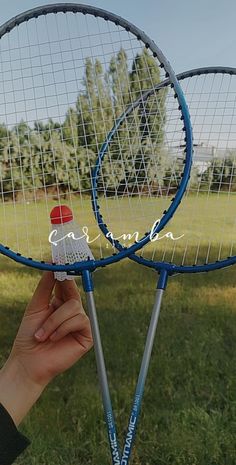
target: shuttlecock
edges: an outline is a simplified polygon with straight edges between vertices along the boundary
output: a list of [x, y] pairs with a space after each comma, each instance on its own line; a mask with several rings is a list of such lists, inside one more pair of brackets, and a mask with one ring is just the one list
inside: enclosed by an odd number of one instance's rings
[[[58, 265], [71, 264], [81, 261], [95, 260], [88, 245], [84, 234], [73, 218], [73, 214], [70, 208], [64, 204], [53, 208], [50, 214], [50, 218], [52, 227], [52, 231], [50, 235], [50, 240], [52, 247], [52, 258], [54, 263]], [[54, 272], [55, 279], [61, 281], [73, 279], [73, 276], [69, 275], [65, 272]]]

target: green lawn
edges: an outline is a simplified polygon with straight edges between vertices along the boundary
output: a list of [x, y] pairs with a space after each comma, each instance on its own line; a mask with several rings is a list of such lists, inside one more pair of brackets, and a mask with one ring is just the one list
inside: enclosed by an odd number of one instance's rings
[[[236, 378], [235, 374], [236, 358], [236, 269], [204, 275], [171, 278], [164, 300], [135, 446], [133, 465], [234, 465], [236, 454]], [[23, 430], [32, 440], [32, 444], [24, 456], [18, 460], [18, 464], [47, 465], [105, 465], [110, 463], [109, 452], [95, 368], [94, 355], [92, 351], [77, 366], [55, 380], [44, 394], [23, 425]], [[155, 274], [127, 261], [123, 263], [96, 273], [96, 297], [113, 401], [121, 439], [124, 434], [141, 356], [154, 294]], [[0, 314], [1, 322], [0, 336], [2, 362], [9, 351], [26, 303], [30, 297], [39, 276], [38, 272], [22, 268], [4, 259], [1, 268], [0, 290], [1, 294]]]
[[[192, 194], [184, 199], [177, 212], [160, 235], [171, 231], [175, 237], [182, 236], [180, 240], [174, 241], [165, 238], [146, 247], [145, 254], [150, 253], [157, 260], [162, 260], [164, 252], [166, 260], [181, 264], [184, 253], [185, 263], [190, 264], [197, 262], [214, 261], [236, 253], [236, 193], [230, 194], [222, 192], [219, 194], [201, 194], [197, 196]], [[41, 260], [50, 259], [50, 247], [48, 238], [51, 228], [49, 219], [50, 211], [58, 202], [51, 200], [46, 203], [41, 200], [37, 204], [32, 201], [25, 204], [19, 202], [14, 205], [10, 202], [0, 203], [0, 242], [25, 255]], [[155, 221], [161, 218], [164, 210], [170, 206], [170, 198], [164, 196], [153, 198], [136, 198], [106, 199], [100, 200], [101, 211], [109, 229], [115, 237], [125, 234], [138, 232], [140, 240], [146, 231], [149, 231]], [[77, 222], [81, 226], [87, 226], [90, 239], [92, 242], [90, 246], [96, 258], [100, 258], [100, 252], [102, 247], [104, 256], [110, 255], [113, 251], [97, 226], [91, 206], [90, 198], [86, 197], [81, 203], [81, 198], [72, 195], [71, 199], [61, 200], [61, 202], [71, 205]], [[128, 246], [132, 241], [126, 240], [124, 245]], [[94, 241], [99, 234], [101, 236]]]
[[[165, 295], [152, 359], [134, 451], [132, 465], [235, 465], [236, 455], [236, 267], [222, 271], [194, 276], [179, 276], [171, 279]], [[22, 425], [22, 429], [32, 441], [32, 445], [18, 461], [18, 465], [110, 465], [109, 450], [96, 374], [94, 355], [92, 350], [83, 360], [52, 383]], [[113, 403], [121, 442], [124, 436], [146, 335], [155, 290], [156, 274], [127, 260], [95, 273], [96, 298]], [[36, 270], [24, 268], [0, 256], [0, 324], [1, 362], [3, 363], [10, 349], [25, 307], [40, 276]], [[226, 214], [225, 200], [221, 199], [222, 204], [212, 202], [212, 214], [218, 213], [219, 219]], [[209, 229], [209, 223], [202, 221], [202, 228], [207, 235], [215, 234], [215, 241], [219, 243], [217, 228]], [[177, 232], [185, 224], [177, 217], [169, 229]], [[199, 221], [195, 215], [194, 220], [185, 222], [193, 232]], [[226, 238], [233, 225], [229, 223], [225, 230]], [[191, 199], [186, 207], [191, 211]]]

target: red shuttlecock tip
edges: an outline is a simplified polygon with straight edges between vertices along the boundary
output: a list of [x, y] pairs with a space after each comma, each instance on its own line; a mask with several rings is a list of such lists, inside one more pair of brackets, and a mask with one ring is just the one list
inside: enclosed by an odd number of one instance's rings
[[53, 208], [50, 214], [51, 224], [63, 224], [73, 220], [73, 214], [71, 210], [68, 206], [64, 205], [60, 205]]

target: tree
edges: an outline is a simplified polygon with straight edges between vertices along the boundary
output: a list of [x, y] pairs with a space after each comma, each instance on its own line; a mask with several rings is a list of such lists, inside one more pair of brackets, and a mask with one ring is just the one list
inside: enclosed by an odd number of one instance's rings
[[0, 127], [0, 179], [3, 180], [7, 168], [8, 158], [8, 152], [10, 141], [10, 133], [7, 128], [5, 124], [1, 124]]
[[128, 68], [127, 54], [123, 48], [121, 48], [117, 55], [112, 57], [110, 63], [109, 70], [106, 76], [106, 80], [109, 84], [111, 88], [111, 92], [113, 105], [114, 109], [114, 115], [116, 118], [120, 116], [127, 106], [131, 101], [130, 84], [130, 76]]
[[62, 126], [62, 129], [63, 139], [66, 143], [74, 148], [74, 152], [76, 153], [78, 148], [79, 143], [78, 134], [78, 114], [75, 108], [69, 108], [66, 115], [65, 120]]
[[[115, 122], [133, 100], [137, 99], [143, 91], [151, 88], [160, 81], [160, 72], [155, 60], [146, 49], [137, 54], [130, 69], [126, 52], [121, 48], [111, 59], [107, 69], [104, 69], [99, 59], [86, 58], [83, 86], [74, 105], [67, 109], [64, 120], [60, 123], [50, 118], [46, 122], [35, 121], [33, 128], [23, 121], [12, 128], [7, 128], [4, 124], [0, 124], [0, 172], [1, 192], [15, 198], [19, 195], [25, 195], [27, 190], [33, 196], [37, 196], [37, 190], [49, 190], [58, 195], [62, 192], [66, 193], [91, 188], [91, 171], [100, 150]], [[156, 186], [163, 185], [166, 166], [163, 147], [165, 127], [165, 107], [166, 91], [162, 89], [149, 95], [144, 101], [140, 100], [140, 105], [120, 124], [111, 141], [103, 161], [100, 183], [103, 189], [106, 182], [109, 192], [113, 190], [135, 192], [150, 189], [156, 190]]]
[[[141, 121], [140, 125], [141, 139], [150, 138], [157, 144], [161, 146], [163, 143], [166, 118], [165, 106], [166, 102], [167, 89], [163, 88], [152, 94], [140, 106], [140, 117]], [[156, 60], [151, 56], [146, 48], [144, 48], [141, 54], [137, 54], [134, 60], [130, 77], [130, 84], [132, 100], [136, 100], [144, 90], [153, 89], [156, 85], [160, 83], [160, 69], [156, 62]]]
[[236, 169], [235, 154], [231, 151], [227, 151], [229, 152], [225, 154], [225, 158], [214, 158], [205, 172], [202, 177], [202, 183], [207, 183], [208, 187], [212, 192], [227, 191], [236, 192]]
[[78, 114], [78, 129], [79, 145], [86, 147], [97, 153], [109, 130], [110, 130], [113, 119], [112, 110], [112, 104], [105, 80], [103, 68], [99, 60], [92, 63], [91, 59], [87, 59], [85, 65], [84, 92], [78, 96], [76, 107]]
[[15, 200], [20, 196], [25, 197], [27, 189], [34, 187], [34, 179], [32, 167], [32, 159], [34, 152], [34, 147], [31, 143], [31, 129], [23, 120], [19, 124], [14, 127], [11, 131], [7, 130], [7, 136], [5, 150], [4, 149], [5, 167], [2, 188], [3, 195], [12, 196]]

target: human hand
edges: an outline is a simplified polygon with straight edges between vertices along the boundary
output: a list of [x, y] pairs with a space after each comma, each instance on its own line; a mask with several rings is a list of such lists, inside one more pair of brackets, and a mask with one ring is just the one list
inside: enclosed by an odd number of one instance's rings
[[[32, 298], [26, 309], [9, 358], [6, 364], [0, 372], [0, 401], [7, 409], [17, 424], [18, 424], [29, 409], [37, 399], [47, 384], [58, 374], [66, 370], [85, 354], [92, 346], [92, 338], [89, 320], [83, 309], [79, 292], [74, 281], [55, 282], [52, 272], [44, 273]], [[55, 286], [55, 296], [51, 296]], [[12, 396], [15, 399], [12, 406]], [[13, 386], [17, 387], [17, 393]], [[9, 394], [12, 389], [12, 395]]]

